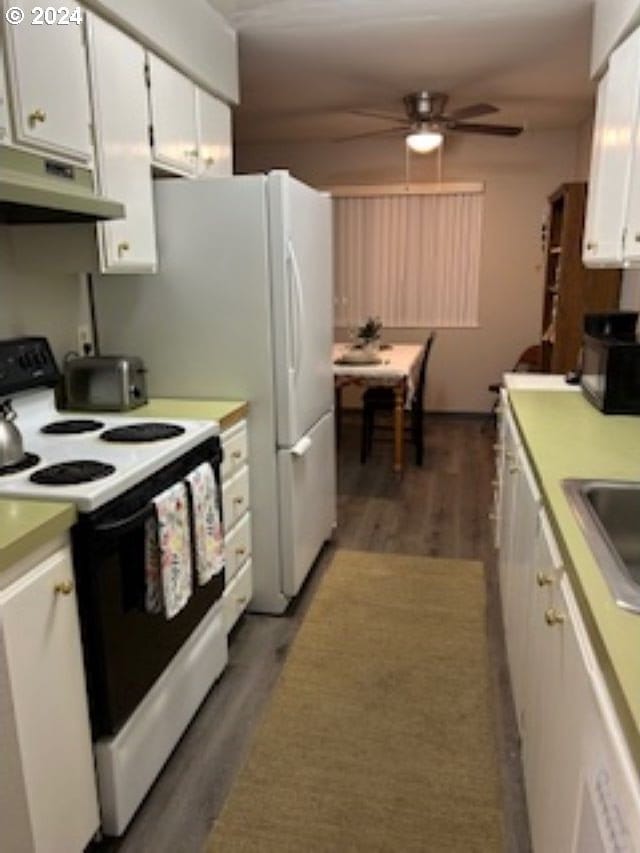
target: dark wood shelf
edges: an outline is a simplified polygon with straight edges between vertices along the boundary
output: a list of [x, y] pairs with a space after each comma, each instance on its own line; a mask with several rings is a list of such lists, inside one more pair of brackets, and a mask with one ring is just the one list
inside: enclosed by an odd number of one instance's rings
[[582, 341], [584, 314], [618, 309], [621, 274], [620, 270], [595, 270], [584, 268], [581, 251], [587, 191], [586, 183], [563, 183], [549, 198], [548, 240], [542, 312], [541, 336], [545, 336], [553, 325], [553, 341], [543, 340], [542, 344], [544, 369], [556, 373], [564, 373], [577, 368]]

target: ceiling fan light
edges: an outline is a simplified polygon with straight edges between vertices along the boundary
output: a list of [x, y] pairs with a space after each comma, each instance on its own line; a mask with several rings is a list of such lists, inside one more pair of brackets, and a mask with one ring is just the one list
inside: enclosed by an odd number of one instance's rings
[[423, 129], [408, 134], [405, 140], [407, 146], [416, 153], [425, 154], [435, 150], [442, 144], [443, 138], [443, 134], [438, 131]]

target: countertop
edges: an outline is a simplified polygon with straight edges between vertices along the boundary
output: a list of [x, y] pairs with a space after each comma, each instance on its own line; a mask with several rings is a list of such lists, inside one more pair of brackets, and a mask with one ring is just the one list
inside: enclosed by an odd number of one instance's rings
[[172, 398], [152, 398], [146, 404], [127, 413], [132, 416], [160, 418], [176, 418], [210, 420], [219, 422], [221, 431], [227, 429], [247, 416], [248, 405], [245, 401], [213, 400], [203, 399], [199, 400]]
[[74, 506], [68, 503], [9, 499], [0, 499], [0, 572], [4, 571], [21, 559], [57, 536], [65, 532], [76, 522], [76, 511]]
[[539, 482], [552, 523], [555, 529], [592, 642], [637, 763], [640, 767], [640, 615], [627, 612], [616, 605], [565, 496], [561, 483], [564, 478], [595, 478], [640, 480], [640, 417], [603, 415], [587, 402], [581, 394], [560, 394], [554, 391], [512, 390], [510, 394], [511, 404]]
[[[0, 573], [39, 547], [67, 530], [76, 522], [76, 510], [72, 504], [14, 499], [0, 499]], [[223, 431], [247, 416], [248, 404], [243, 401], [153, 398], [147, 404], [122, 415], [158, 418], [179, 418], [218, 421]]]

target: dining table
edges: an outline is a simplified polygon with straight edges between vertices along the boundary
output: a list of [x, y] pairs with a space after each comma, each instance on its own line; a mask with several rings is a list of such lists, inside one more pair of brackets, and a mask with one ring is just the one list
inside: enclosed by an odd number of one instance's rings
[[366, 358], [350, 343], [334, 343], [332, 357], [335, 394], [336, 423], [339, 435], [340, 427], [343, 389], [350, 385], [363, 387], [380, 386], [392, 387], [394, 394], [393, 425], [394, 429], [394, 444], [393, 467], [395, 472], [402, 473], [404, 465], [404, 426], [405, 410], [413, 397], [422, 353], [425, 344], [384, 344], [370, 356], [370, 360], [360, 361], [355, 359]]

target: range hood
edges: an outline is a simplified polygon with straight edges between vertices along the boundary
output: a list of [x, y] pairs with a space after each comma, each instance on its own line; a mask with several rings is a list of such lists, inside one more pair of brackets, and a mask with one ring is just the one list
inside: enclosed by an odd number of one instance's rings
[[86, 222], [121, 218], [125, 217], [125, 207], [121, 203], [96, 195], [93, 185], [93, 174], [89, 169], [61, 162], [45, 156], [0, 145], [0, 222], [13, 223]]

